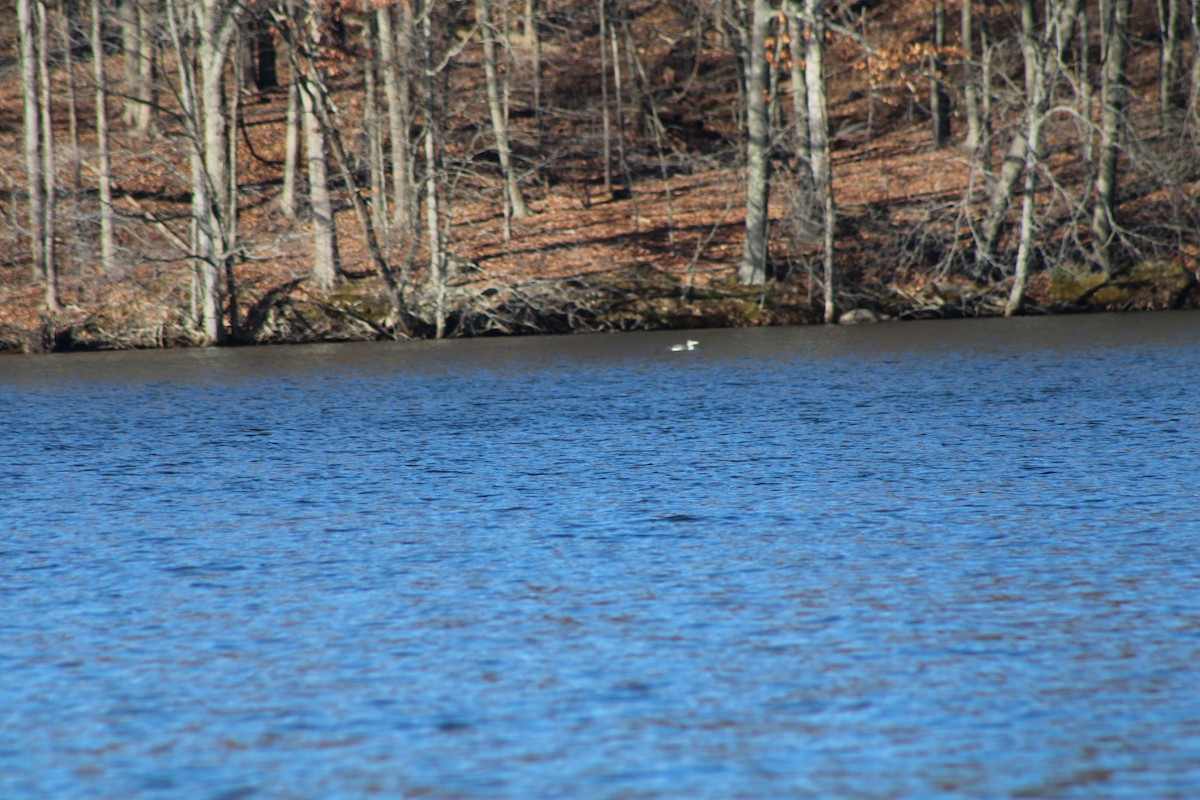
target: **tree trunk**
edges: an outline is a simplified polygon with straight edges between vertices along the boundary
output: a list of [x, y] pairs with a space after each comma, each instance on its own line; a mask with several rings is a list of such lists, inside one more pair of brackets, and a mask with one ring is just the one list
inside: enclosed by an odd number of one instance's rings
[[1028, 282], [1029, 268], [1032, 255], [1034, 218], [1038, 163], [1035, 154], [1035, 149], [1040, 141], [1041, 120], [1030, 120], [1029, 146], [1026, 156], [1024, 188], [1020, 226], [1020, 235], [1013, 282], [1005, 308], [1005, 316], [1011, 316], [1019, 312], [1022, 306]]
[[1033, 145], [1028, 138], [1034, 127], [1031, 117], [1045, 115], [1050, 99], [1051, 71], [1058, 69], [1060, 61], [1044, 55], [1052, 42], [1059, 48], [1065, 48], [1073, 30], [1082, 0], [1068, 0], [1048, 7], [1050, 15], [1040, 35], [1035, 29], [1036, 14], [1033, 0], [1021, 0], [1022, 50], [1024, 65], [1026, 110], [1022, 126], [1015, 131], [1000, 169], [1000, 175], [991, 188], [988, 209], [977, 246], [976, 259], [979, 269], [986, 274], [993, 274], [996, 268], [995, 251], [1018, 181], [1026, 166], [1028, 152]]
[[490, 116], [501, 168], [505, 183], [507, 200], [506, 204], [509, 210], [508, 218], [520, 220], [529, 216], [529, 211], [511, 162], [508, 133], [508, 122], [502, 102], [498, 76], [495, 41], [498, 34], [492, 22], [490, 10], [491, 0], [476, 0], [477, 19], [482, 29], [486, 92]]
[[1038, 81], [1036, 74], [1036, 64], [1030, 60], [1033, 50], [1033, 0], [1021, 0], [1022, 34], [1022, 51], [1024, 58], [1024, 75], [1026, 111], [1026, 120], [1024, 126], [1014, 131], [1009, 148], [1000, 166], [1000, 175], [991, 188], [987, 213], [983, 225], [983, 237], [977, 251], [977, 265], [987, 274], [995, 274], [995, 247], [1003, 229], [1006, 217], [1015, 193], [1016, 186], [1025, 166], [1028, 147], [1028, 117], [1032, 112], [1034, 84]]
[[1113, 273], [1112, 241], [1114, 232], [1114, 211], [1118, 178], [1117, 163], [1121, 141], [1120, 132], [1127, 104], [1126, 65], [1132, 0], [1115, 0], [1111, 16], [1102, 27], [1106, 54], [1102, 72], [1101, 95], [1102, 102], [1099, 161], [1096, 170], [1095, 198], [1092, 216], [1092, 235], [1093, 257], [1097, 265], [1106, 276]]
[[805, 18], [810, 30], [806, 45], [806, 72], [811, 149], [816, 198], [823, 214], [823, 248], [824, 320], [827, 325], [836, 322], [834, 255], [834, 235], [836, 224], [836, 208], [834, 202], [827, 90], [824, 72], [825, 0], [805, 0]]
[[980, 145], [976, 155], [976, 162], [981, 166], [986, 180], [991, 178], [992, 172], [993, 128], [993, 93], [994, 49], [992, 43], [992, 29], [990, 17], [990, 0], [979, 0], [982, 13], [979, 24], [979, 46], [980, 58], [979, 85]]
[[267, 15], [255, 15], [244, 33], [245, 73], [245, 87], [261, 91], [279, 86], [277, 65], [278, 59], [274, 38]]
[[666, 208], [668, 243], [673, 248], [676, 242], [674, 219], [674, 202], [664, 144], [668, 132], [660, 115], [658, 105], [655, 101], [649, 75], [638, 53], [639, 49], [634, 39], [632, 26], [627, 19], [623, 27], [627, 58], [630, 63], [630, 69], [641, 89], [641, 96], [647, 124], [651, 131], [659, 165], [663, 195], [666, 200]]
[[1181, 26], [1180, 0], [1159, 0], [1160, 42], [1160, 127], [1164, 132], [1168, 129], [1173, 111], [1184, 106], [1185, 96], [1180, 78], [1179, 49], [1179, 30]]
[[168, 26], [178, 65], [179, 88], [177, 92], [188, 142], [192, 199], [192, 215], [190, 255], [194, 268], [191, 302], [192, 319], [201, 337], [208, 342], [216, 341], [219, 331], [219, 315], [211, 315], [211, 297], [216, 291], [216, 280], [212, 269], [213, 233], [207, 182], [204, 175], [202, 147], [196, 90], [195, 60], [191, 48], [194, 39], [195, 21], [190, 9], [178, 10], [175, 0], [165, 0]]
[[[228, 123], [226, 140], [227, 152], [226, 157], [228, 184], [224, 188], [228, 197], [228, 204], [223, 228], [225, 233], [225, 256], [223, 260], [225, 284], [225, 295], [228, 301], [228, 329], [230, 341], [237, 343], [240, 339], [239, 306], [239, 294], [236, 280], [235, 267], [239, 257], [239, 233], [240, 211], [239, 207], [240, 181], [238, 154], [238, 132], [240, 127], [241, 103], [241, 86], [245, 77], [242, 71], [245, 64], [235, 61], [231, 97], [228, 103]], [[234, 41], [241, 37], [235, 33]]]
[[51, 82], [49, 55], [49, 10], [47, 0], [38, 0], [35, 9], [38, 49], [37, 53], [41, 120], [41, 172], [45, 202], [43, 209], [43, 244], [45, 291], [45, 307], [51, 312], [59, 310], [58, 285], [58, 267], [56, 250], [57, 224], [57, 164], [52, 109], [53, 92]]
[[109, 118], [107, 106], [108, 92], [105, 56], [102, 37], [102, 23], [101, 0], [91, 0], [91, 32], [95, 89], [95, 117], [98, 157], [98, 188], [100, 225], [101, 267], [106, 274], [113, 274], [115, 270], [115, 245], [111, 158], [109, 140]]
[[301, 107], [299, 83], [300, 78], [294, 70], [288, 85], [286, 120], [284, 165], [279, 203], [282, 213], [289, 219], [295, 219], [297, 215], [297, 181], [301, 134]]
[[611, 114], [608, 89], [607, 22], [607, 0], [598, 0], [599, 44], [601, 88], [602, 142], [603, 191], [607, 195], [611, 195], [613, 189], [612, 176], [612, 155]]
[[372, 222], [376, 229], [382, 232], [385, 240], [389, 240], [389, 220], [387, 212], [386, 169], [384, 164], [382, 118], [379, 113], [380, 103], [379, 81], [380, 69], [380, 55], [378, 30], [373, 15], [366, 15], [363, 20], [363, 46], [367, 54], [363, 61], [363, 121], [365, 153], [369, 176]]
[[153, 42], [150, 35], [150, 13], [145, 0], [121, 0], [118, 9], [118, 19], [121, 29], [125, 76], [124, 83], [125, 104], [124, 109], [124, 123], [135, 135], [146, 136], [152, 134], [154, 119], [153, 109], [154, 95]]
[[617, 155], [621, 176], [624, 196], [633, 200], [633, 188], [631, 174], [627, 157], [625, 136], [626, 128], [626, 121], [623, 94], [623, 86], [617, 28], [618, 24], [610, 20], [609, 29], [610, 48], [612, 61], [616, 133]]
[[934, 21], [933, 52], [930, 65], [931, 69], [930, 84], [933, 143], [936, 148], [944, 147], [950, 142], [951, 128], [951, 106], [950, 96], [944, 73], [945, 67], [942, 55], [946, 44], [945, 31], [946, 24], [945, 3], [940, 1], [934, 4]]
[[192, 255], [196, 271], [193, 305], [199, 334], [206, 343], [224, 343], [227, 333], [223, 318], [223, 295], [221, 280], [229, 257], [227, 219], [229, 178], [223, 85], [224, 69], [236, 23], [236, 9], [221, 0], [204, 0], [180, 10], [176, 0], [166, 0], [166, 12], [179, 67], [179, 97], [191, 152], [192, 214], [195, 243]]
[[745, 53], [743, 57], [746, 73], [746, 194], [744, 250], [738, 271], [738, 280], [747, 285], [760, 285], [765, 282], [768, 253], [768, 240], [770, 177], [770, 138], [768, 86], [768, 65], [766, 55], [766, 43], [774, 13], [770, 0], [754, 0], [749, 30], [744, 38]]
[[1012, 316], [1020, 310], [1028, 280], [1028, 268], [1031, 257], [1038, 166], [1037, 153], [1040, 143], [1043, 97], [1047, 94], [1046, 77], [1042, 69], [1045, 55], [1034, 29], [1034, 0], [1021, 0], [1021, 41], [1025, 67], [1028, 106], [1025, 117], [1025, 132], [1023, 137], [1026, 143], [1023, 154], [1024, 188], [1020, 226], [1020, 236], [1013, 283], [1005, 309], [1005, 316]]
[[138, 66], [141, 103], [137, 115], [135, 130], [137, 134], [145, 136], [153, 135], [157, 129], [157, 115], [156, 106], [158, 99], [156, 61], [157, 39], [149, 34], [154, 28], [151, 5], [143, 0], [138, 5], [138, 25], [141, 32], [138, 41]]
[[[329, 188], [326, 133], [317, 106], [320, 100], [318, 88], [313, 85], [313, 64], [307, 58], [300, 79], [300, 94], [302, 109], [305, 155], [310, 203], [313, 221], [312, 258], [311, 276], [315, 285], [323, 291], [332, 290], [338, 284], [340, 275], [336, 221]], [[297, 25], [296, 37], [307, 37], [306, 48], [319, 48], [320, 16], [313, 12], [306, 22], [293, 17]], [[348, 191], [354, 191], [354, 186], [347, 186]]]
[[30, 242], [34, 280], [45, 280], [47, 276], [45, 244], [45, 217], [47, 201], [43, 173], [41, 125], [42, 126], [37, 30], [34, 10], [31, 4], [39, 0], [18, 0], [18, 17], [24, 132], [23, 140], [29, 202]]
[[[1064, 55], [1073, 34], [1081, 0], [1071, 0], [1051, 8], [1040, 37], [1035, 29], [1034, 0], [1021, 0], [1021, 41], [1025, 64], [1028, 101], [1024, 122], [1025, 128], [1023, 138], [1026, 142], [1023, 163], [1025, 177], [1018, 249], [1013, 282], [1004, 315], [1010, 316], [1019, 312], [1023, 302], [1032, 258], [1036, 203], [1037, 173], [1040, 167], [1042, 132], [1052, 96], [1052, 85], [1057, 71], [1065, 61]], [[1057, 51], [1052, 54], [1050, 48], [1052, 43]]]
[[314, 284], [322, 290], [329, 291], [337, 285], [339, 278], [339, 271], [336, 224], [328, 182], [328, 165], [326, 151], [326, 138], [315, 108], [315, 99], [310, 88], [301, 88], [305, 156], [310, 202], [313, 219], [312, 262], [311, 274]]
[[435, 299], [435, 336], [439, 339], [445, 335], [445, 262], [441, 237], [438, 182], [439, 168], [437, 127], [439, 118], [434, 95], [434, 68], [432, 50], [432, 9], [427, 3], [422, 16], [422, 74], [423, 78], [425, 122], [424, 149], [426, 176], [426, 220], [429, 254], [430, 276]]
[[982, 125], [979, 98], [978, 72], [975, 60], [974, 43], [974, 21], [973, 0], [963, 0], [961, 16], [961, 45], [963, 53], [963, 91], [967, 131], [966, 147], [973, 157], [980, 148], [982, 136]]
[[410, 61], [408, 50], [411, 45], [411, 25], [401, 25], [399, 42], [402, 46], [397, 50], [397, 33], [393, 18], [394, 6], [382, 6], [375, 11], [379, 34], [382, 81], [387, 108], [392, 170], [392, 217], [394, 231], [407, 234], [413, 230], [414, 211], [413, 204], [412, 156], [409, 131], [411, 112], [411, 102], [408, 79], [401, 71], [403, 65]]
[[540, 33], [538, 27], [538, 0], [525, 0], [523, 26], [531, 57], [531, 76], [534, 111], [539, 139], [543, 128], [542, 89], [542, 47]]
[[338, 115], [327, 90], [310, 45], [314, 44], [313, 35], [319, 28], [304, 25], [295, 15], [294, 3], [289, 1], [285, 12], [273, 11], [281, 31], [288, 39], [293, 73], [301, 76], [301, 95], [305, 109], [315, 112], [315, 119], [325, 143], [325, 147], [335, 160], [376, 274], [385, 284], [396, 322], [406, 329], [403, 288], [397, 281], [381, 247], [371, 217], [370, 210], [363, 198], [364, 191], [357, 178], [340, 137], [340, 126], [334, 123]]
[[1192, 63], [1190, 99], [1188, 105], [1191, 111], [1191, 116], [1195, 119], [1200, 113], [1200, 0], [1192, 0], [1191, 9]]
[[797, 0], [788, 0], [789, 13], [787, 18], [790, 32], [790, 73], [793, 119], [793, 138], [798, 177], [801, 191], [811, 190], [812, 178], [806, 79], [805, 72], [805, 45], [804, 28], [802, 20], [802, 8]]
[[76, 68], [74, 54], [76, 40], [74, 23], [71, 17], [72, 6], [65, 0], [58, 0], [59, 37], [62, 43], [63, 63], [66, 78], [68, 121], [68, 135], [71, 149], [72, 181], [73, 196], [76, 206], [82, 187], [82, 162], [79, 132], [78, 105], [78, 94], [76, 84]]
[[225, 70], [236, 27], [232, 18], [233, 10], [225, 7], [226, 0], [201, 0], [198, 10], [200, 39], [199, 44], [201, 118], [203, 126], [203, 147], [205, 167], [212, 194], [218, 228], [221, 259], [225, 258], [232, 232], [228, 228], [231, 220], [229, 188], [228, 137]]
[[140, 40], [142, 32], [138, 23], [138, 0], [119, 0], [117, 8], [117, 19], [120, 25], [124, 75], [123, 121], [126, 127], [134, 128], [137, 115], [137, 98], [139, 94], [139, 78], [138, 61], [140, 57]]
[[228, 120], [229, 106], [226, 95], [226, 68], [240, 20], [237, 3], [230, 0], [201, 0], [196, 10], [198, 14], [201, 116], [203, 129], [204, 174], [209, 187], [209, 201], [212, 207], [211, 216], [214, 223], [213, 271], [225, 279], [225, 286], [209, 299], [212, 305], [209, 313], [216, 318], [216, 341], [223, 343], [229, 334], [223, 323], [224, 299], [233, 299], [224, 292], [233, 282], [231, 278], [236, 237], [235, 196], [231, 190], [235, 176], [229, 160], [230, 149]]

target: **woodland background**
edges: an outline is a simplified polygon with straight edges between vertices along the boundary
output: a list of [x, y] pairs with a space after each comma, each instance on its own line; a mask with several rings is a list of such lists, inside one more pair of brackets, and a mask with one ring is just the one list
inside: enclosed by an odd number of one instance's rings
[[475, 335], [1195, 306], [1200, 300], [1200, 4], [1194, 0], [390, 0], [4, 0], [0, 10], [0, 348], [30, 350]]

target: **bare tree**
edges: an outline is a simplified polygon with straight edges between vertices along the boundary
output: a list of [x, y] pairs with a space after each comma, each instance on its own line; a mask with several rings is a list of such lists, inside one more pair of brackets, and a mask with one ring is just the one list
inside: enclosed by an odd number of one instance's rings
[[288, 0], [288, 7], [292, 49], [302, 57], [292, 64], [298, 79], [305, 161], [312, 222], [311, 277], [316, 287], [327, 291], [333, 289], [340, 280], [337, 232], [333, 203], [329, 185], [326, 128], [322, 121], [321, 110], [323, 83], [316, 71], [314, 52], [320, 47], [323, 24], [323, 9], [318, 1], [299, 6], [292, 0]]
[[31, 246], [34, 278], [44, 282], [46, 310], [52, 313], [59, 309], [55, 237], [56, 168], [50, 98], [46, 0], [18, 0], [18, 20], [24, 119], [24, 152], [27, 176]]
[[[309, 17], [288, 16], [297, 13], [297, 8], [290, 2], [286, 11], [273, 11], [280, 30], [287, 39], [292, 60], [292, 70], [303, 77], [300, 85], [302, 105], [313, 116], [310, 124], [316, 126], [318, 135], [310, 140], [314, 147], [306, 152], [316, 155], [318, 139], [324, 138], [324, 145], [320, 150], [332, 156], [354, 213], [375, 273], [385, 285], [393, 316], [393, 322], [407, 327], [404, 288], [398, 280], [382, 248], [369, 206], [364, 199], [368, 191], [361, 185], [341, 137], [340, 113], [330, 94], [325, 77], [320, 69], [313, 36], [321, 34], [321, 25], [312, 23], [311, 16], [313, 9], [309, 9]], [[309, 161], [310, 169], [313, 165], [315, 158]]]
[[505, 197], [506, 219], [523, 219], [529, 216], [529, 210], [512, 164], [510, 151], [507, 113], [501, 98], [500, 78], [497, 73], [496, 41], [499, 35], [491, 16], [491, 0], [476, 0], [477, 20], [481, 28], [487, 101], [499, 160], [505, 186]]
[[1095, 183], [1095, 197], [1091, 224], [1094, 261], [1106, 276], [1113, 272], [1114, 211], [1118, 177], [1117, 162], [1121, 141], [1120, 130], [1125, 121], [1128, 91], [1126, 74], [1131, 0], [1115, 0], [1109, 5], [1111, 13], [1102, 20], [1102, 35], [1104, 39], [1105, 60], [1102, 71], [1101, 92], [1102, 105], [1100, 131], [1100, 148]]
[[766, 41], [776, 12], [769, 0], [753, 0], [749, 29], [743, 33], [746, 97], [746, 179], [745, 240], [742, 258], [738, 270], [738, 278], [744, 284], [759, 285], [764, 283], [766, 276], [768, 237], [770, 181], [770, 130]]
[[608, 0], [598, 0], [600, 84], [601, 88], [602, 155], [603, 191], [610, 195], [613, 189], [612, 176], [612, 125], [608, 86], [608, 60], [607, 51], [608, 15], [607, 10]]
[[824, 321], [828, 324], [836, 321], [834, 257], [834, 239], [836, 224], [836, 208], [834, 199], [827, 88], [824, 65], [826, 18], [825, 0], [805, 0], [804, 18], [809, 30], [806, 42], [806, 71], [811, 156], [815, 192], [818, 205], [822, 210], [823, 249]]
[[234, 239], [231, 208], [237, 199], [231, 188], [225, 83], [226, 66], [242, 9], [237, 0], [203, 0], [181, 9], [176, 0], [166, 0], [166, 14], [178, 60], [179, 94], [192, 162], [192, 212], [195, 244], [193, 260], [196, 267], [195, 292], [196, 321], [200, 335], [206, 342], [225, 342], [229, 332], [224, 320], [224, 303], [227, 291], [237, 286], [231, 278]]
[[[407, 235], [413, 231], [417, 215], [414, 206], [413, 156], [409, 130], [411, 126], [412, 106], [410, 84], [407, 74], [413, 64], [411, 55], [413, 22], [411, 5], [404, 1], [399, 8], [395, 5], [382, 5], [375, 10], [379, 44], [381, 77], [386, 101], [392, 171], [392, 226], [395, 232]], [[400, 14], [400, 25], [395, 24], [397, 12]]]
[[1082, 0], [1069, 0], [1051, 8], [1041, 33], [1037, 30], [1034, 0], [1021, 0], [1022, 52], [1024, 57], [1028, 97], [1024, 123], [1022, 164], [1025, 178], [1021, 209], [1019, 241], [1012, 286], [1005, 307], [1005, 315], [1010, 316], [1019, 312], [1022, 306], [1027, 285], [1034, 241], [1034, 218], [1043, 133], [1050, 105], [1055, 74], [1063, 62], [1062, 54], [1071, 35]]
[[363, 16], [362, 43], [365, 52], [362, 59], [363, 75], [363, 103], [362, 118], [364, 154], [369, 176], [370, 206], [374, 228], [381, 232], [385, 241], [390, 240], [389, 227], [386, 166], [384, 156], [384, 137], [382, 117], [378, 109], [382, 106], [380, 92], [382, 59], [380, 55], [379, 38], [375, 16], [368, 14]]
[[57, 0], [57, 30], [62, 56], [62, 65], [66, 83], [68, 126], [68, 137], [71, 155], [69, 160], [72, 174], [72, 201], [77, 204], [82, 187], [82, 163], [80, 143], [79, 107], [75, 58], [75, 51], [77, 43], [76, 30], [76, 21], [71, 17], [75, 9], [67, 0]]
[[1191, 89], [1189, 104], [1193, 118], [1200, 112], [1200, 0], [1192, 0], [1190, 22], [1193, 52], [1191, 75]]
[[804, 27], [799, 3], [795, 0], [789, 0], [787, 6], [789, 12], [787, 18], [789, 27], [790, 73], [793, 119], [793, 145], [797, 161], [798, 180], [802, 191], [810, 191], [812, 182], [805, 56], [805, 42]]
[[524, 0], [523, 31], [530, 54], [530, 65], [533, 105], [539, 138], [542, 132], [544, 112], [542, 105], [543, 86], [542, 79], [542, 43], [539, 27], [539, 0]]
[[285, 135], [284, 160], [281, 191], [279, 199], [280, 210], [289, 219], [295, 219], [297, 215], [297, 187], [302, 121], [299, 79], [297, 71], [293, 69], [287, 85], [287, 102], [285, 116]]
[[1160, 63], [1159, 86], [1160, 108], [1160, 128], [1165, 131], [1169, 126], [1172, 113], [1177, 109], [1183, 107], [1186, 97], [1181, 79], [1180, 56], [1180, 31], [1183, 21], [1180, 0], [1158, 0], [1158, 8], [1160, 39]]
[[940, 0], [934, 4], [934, 22], [933, 49], [930, 61], [930, 88], [934, 146], [938, 148], [944, 147], [950, 142], [951, 128], [951, 105], [949, 89], [944, 72], [945, 68], [943, 53], [946, 46], [946, 18], [945, 3]]
[[960, 31], [963, 59], [962, 66], [963, 96], [967, 126], [966, 145], [970, 153], [975, 154], [980, 146], [983, 134], [979, 93], [979, 81], [974, 42], [974, 9], [973, 0], [962, 0]]
[[[1028, 173], [1027, 166], [1038, 164], [1045, 116], [1050, 106], [1052, 90], [1064, 58], [1060, 50], [1069, 43], [1082, 0], [1067, 0], [1047, 5], [1049, 16], [1038, 27], [1036, 5], [1032, 0], [1021, 0], [1020, 8], [1021, 26], [1020, 41], [1023, 60], [1024, 92], [1021, 98], [1024, 106], [1020, 124], [1014, 128], [998, 174], [990, 187], [988, 206], [976, 243], [976, 261], [978, 269], [986, 275], [997, 272], [996, 246], [1007, 222], [1007, 215], [1022, 175]], [[990, 83], [985, 59], [984, 103], [990, 103]], [[1036, 176], [1027, 176], [1031, 180], [1036, 188]], [[1021, 286], [1019, 294], [1023, 296], [1024, 284], [1018, 281]], [[985, 113], [985, 121], [991, 114]]]
[[98, 165], [97, 176], [100, 218], [101, 264], [104, 271], [110, 275], [115, 269], [114, 215], [112, 190], [113, 180], [109, 138], [108, 85], [102, 35], [102, 23], [103, 17], [101, 0], [91, 0], [91, 34], [95, 88], [95, 119]]
[[135, 135], [146, 136], [153, 132], [155, 119], [155, 43], [151, 32], [152, 20], [150, 0], [120, 0], [117, 9], [117, 19], [120, 24], [124, 65], [124, 123]]
[[430, 279], [434, 294], [435, 336], [440, 339], [445, 335], [446, 265], [441, 227], [439, 180], [441, 163], [440, 118], [434, 90], [434, 79], [438, 71], [433, 58], [433, 0], [426, 0], [421, 15], [422, 39], [422, 82], [424, 93], [425, 128], [424, 137], [424, 148], [426, 179], [425, 197], [426, 205], [426, 227], [428, 242]]

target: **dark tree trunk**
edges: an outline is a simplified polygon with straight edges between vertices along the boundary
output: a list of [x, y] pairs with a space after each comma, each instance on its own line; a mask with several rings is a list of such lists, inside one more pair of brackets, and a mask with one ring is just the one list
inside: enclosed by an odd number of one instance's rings
[[951, 128], [951, 103], [949, 90], [944, 75], [945, 66], [942, 54], [946, 44], [945, 29], [946, 25], [945, 2], [936, 2], [934, 8], [934, 33], [933, 42], [934, 52], [931, 58], [931, 108], [934, 146], [938, 148], [944, 147], [950, 142]]

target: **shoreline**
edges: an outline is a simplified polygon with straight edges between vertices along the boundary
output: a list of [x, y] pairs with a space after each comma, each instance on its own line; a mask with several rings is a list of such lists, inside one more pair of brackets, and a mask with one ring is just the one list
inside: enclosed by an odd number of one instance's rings
[[[689, 293], [676, 274], [636, 267], [602, 273], [603, 279], [576, 277], [488, 287], [468, 280], [451, 287], [444, 338], [552, 335], [659, 330], [684, 330], [822, 324], [820, 307], [804, 298], [801, 286], [771, 283], [766, 290], [729, 283], [693, 287]], [[333, 293], [315, 294], [304, 291], [301, 279], [276, 287], [249, 304], [234, 337], [215, 343], [203, 343], [195, 332], [159, 317], [125, 316], [124, 325], [110, 326], [102, 316], [107, 305], [94, 308], [68, 307], [53, 317], [41, 316], [38, 328], [22, 328], [0, 321], [0, 354], [103, 351], [435, 339], [434, 325], [423, 320], [421, 301], [408, 308], [408, 326], [397, 324], [372, 280], [350, 281]], [[1033, 286], [1021, 314], [1033, 316], [1200, 309], [1200, 277], [1180, 266], [1166, 271], [1159, 265], [1153, 275], [1140, 268], [1104, 283], [1090, 286], [1050, 275]], [[1006, 286], [932, 281], [918, 291], [893, 286], [891, 292], [859, 297], [839, 308], [838, 325], [919, 320], [1003, 317]], [[1075, 303], [1064, 299], [1076, 293]]]

